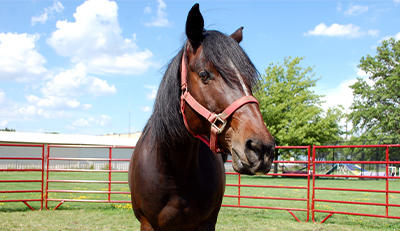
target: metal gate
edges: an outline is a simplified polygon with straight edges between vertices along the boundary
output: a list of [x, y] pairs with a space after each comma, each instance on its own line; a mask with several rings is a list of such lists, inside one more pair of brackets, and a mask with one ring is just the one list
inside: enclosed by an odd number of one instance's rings
[[[6, 195], [1, 197], [0, 198], [0, 202], [22, 202], [32, 210], [36, 210], [27, 202], [40, 202], [40, 211], [43, 207], [43, 193], [44, 171], [44, 145], [14, 144], [0, 144], [1, 151], [0, 152], [0, 159], [2, 162], [3, 167], [0, 168], [0, 173], [2, 176], [0, 179], [0, 195]], [[31, 165], [28, 163], [21, 164], [22, 161], [29, 162], [35, 161], [37, 163]], [[8, 187], [12, 187], [16, 190], [3, 190]], [[27, 174], [25, 173], [34, 173], [39, 172], [39, 175], [33, 174]], [[13, 197], [13, 195], [18, 194], [20, 198]], [[33, 199], [32, 197], [37, 197]]]
[[[65, 202], [90, 202], [113, 203], [131, 203], [131, 199], [122, 198], [118, 195], [131, 195], [127, 186], [123, 188], [118, 185], [127, 185], [126, 177], [122, 178], [126, 180], [114, 180], [113, 173], [126, 173], [129, 171], [115, 169], [116, 163], [124, 162], [129, 165], [130, 158], [116, 158], [116, 152], [123, 150], [127, 151], [130, 155], [133, 151], [134, 147], [91, 146], [52, 145], [48, 145], [46, 185], [45, 208], [49, 210], [48, 201], [57, 201], [60, 203], [53, 208], [53, 211]], [[97, 163], [104, 164], [99, 168], [94, 169]], [[95, 174], [86, 174], [83, 178], [81, 172], [90, 173], [97, 173]], [[72, 161], [72, 167], [64, 167], [70, 165]], [[120, 189], [116, 191], [113, 187]], [[113, 198], [115, 195], [118, 199]], [[102, 196], [95, 196], [100, 194]], [[91, 190], [86, 190], [88, 188]]]
[[[319, 222], [324, 222], [334, 214], [352, 215], [400, 219], [400, 177], [391, 174], [390, 165], [399, 165], [400, 161], [390, 160], [390, 150], [400, 150], [400, 144], [395, 145], [358, 145], [336, 146], [314, 146], [312, 150], [312, 159], [310, 158], [311, 150], [310, 146], [298, 146], [276, 147], [278, 149], [285, 149], [291, 152], [300, 151], [305, 153], [306, 158], [289, 161], [274, 161], [274, 164], [282, 167], [281, 173], [270, 173], [265, 176], [248, 177], [232, 172], [227, 172], [227, 185], [222, 206], [229, 207], [281, 210], [286, 210], [300, 223], [300, 219], [292, 212], [306, 212], [306, 223], [311, 210], [312, 221], [316, 223], [315, 214], [329, 214]], [[0, 194], [6, 195], [0, 198], [0, 202], [24, 202], [30, 209], [35, 210], [28, 202], [40, 202], [40, 211], [45, 201], [45, 208], [50, 209], [48, 203], [53, 202], [55, 210], [65, 202], [131, 203], [130, 194], [126, 179], [127, 167], [134, 147], [53, 145], [0, 144]], [[355, 162], [346, 150], [363, 153], [372, 150], [377, 154], [382, 153], [380, 160], [367, 160], [363, 157]], [[332, 149], [332, 161], [326, 158], [317, 158], [316, 150], [322, 151], [327, 150], [327, 156], [331, 155]], [[296, 191], [297, 195], [286, 193], [289, 195], [274, 195], [274, 190], [283, 190], [290, 191]], [[302, 165], [302, 171], [288, 171], [289, 167]], [[304, 179], [304, 185], [296, 185], [299, 181], [291, 181], [291, 177]], [[18, 162], [36, 162], [36, 165], [18, 165]], [[365, 196], [357, 198], [345, 198], [357, 193]], [[366, 182], [373, 182], [372, 187], [366, 188]], [[310, 187], [312, 177], [312, 192], [310, 200]], [[21, 189], [16, 189], [14, 185], [23, 185]], [[367, 212], [358, 211], [362, 206]], [[337, 184], [333, 187], [327, 183], [333, 183]], [[31, 198], [31, 194], [36, 194], [36, 198]], [[26, 189], [27, 185], [36, 188]], [[284, 183], [271, 184], [275, 181]], [[17, 162], [12, 164], [4, 165], [10, 162]], [[351, 207], [343, 209], [343, 205]], [[17, 194], [20, 198], [12, 197]], [[17, 174], [26, 174], [21, 177]], [[335, 155], [340, 153], [340, 158]], [[331, 198], [335, 194], [341, 194]]]
[[[389, 212], [392, 209], [400, 208], [400, 199], [397, 199], [400, 192], [399, 182], [393, 180], [400, 180], [400, 178], [389, 173], [389, 164], [400, 164], [400, 161], [390, 161], [389, 156], [390, 148], [400, 148], [400, 145], [350, 145], [346, 146], [313, 146], [313, 160], [312, 160], [313, 174], [312, 178], [313, 184], [312, 202], [311, 206], [313, 223], [315, 221], [315, 213], [329, 213], [321, 222], [321, 224], [334, 214], [339, 214], [400, 219], [400, 210]], [[347, 148], [356, 149], [376, 149], [376, 153], [380, 149], [384, 149], [385, 155], [384, 160], [380, 161], [364, 161], [366, 160], [354, 161], [346, 160], [320, 161], [316, 160], [316, 150], [321, 149], [331, 149], [334, 151]], [[340, 183], [342, 187], [322, 187], [317, 185], [316, 178], [323, 178], [336, 179], [336, 184]], [[373, 188], [365, 188], [362, 183], [368, 180], [375, 180]], [[327, 195], [334, 195], [334, 192], [340, 192], [342, 196], [334, 200]], [[369, 171], [362, 167], [368, 165], [376, 165], [374, 171]], [[323, 165], [332, 167], [327, 171], [321, 171], [317, 172]], [[322, 191], [324, 198], [317, 198], [316, 194]], [[379, 170], [380, 165], [384, 165], [384, 171]], [[343, 157], [348, 158], [347, 153], [343, 152]], [[372, 211], [379, 211], [381, 207], [381, 213], [372, 213]], [[399, 189], [395, 190], [391, 190], [389, 186], [394, 187]], [[323, 181], [318, 181], [319, 184], [327, 184]], [[331, 205], [340, 208], [334, 210]], [[351, 184], [346, 187], [346, 182], [351, 182]], [[351, 181], [351, 179], [361, 179], [358, 181]], [[365, 210], [361, 206], [367, 206]], [[358, 210], [365, 211], [367, 212], [358, 212]], [[375, 181], [381, 179], [386, 181]], [[353, 195], [360, 195], [356, 197]], [[390, 200], [394, 201], [392, 204]], [[377, 208], [373, 210], [370, 208]]]
[[[307, 171], [282, 171], [282, 173], [269, 173], [265, 176], [260, 176], [260, 184], [246, 184], [245, 180], [249, 177], [245, 177], [235, 172], [227, 172], [227, 177], [237, 175], [237, 183], [230, 183], [228, 178], [227, 186], [228, 194], [225, 193], [224, 197], [229, 198], [237, 198], [237, 202], [235, 203], [231, 200], [227, 202], [223, 202], [222, 206], [227, 207], [249, 208], [279, 210], [287, 210], [298, 222], [302, 222], [292, 211], [301, 211], [307, 213], [306, 223], [309, 219], [310, 177], [310, 160], [311, 146], [277, 146], [276, 149], [301, 150], [305, 152], [306, 160], [280, 161], [273, 161], [275, 165], [283, 164], [304, 165], [306, 170]], [[297, 178], [301, 177], [306, 179], [303, 185], [296, 186], [292, 185], [283, 185], [281, 184], [267, 185], [271, 179], [278, 177], [281, 182], [285, 178], [292, 177]], [[268, 190], [264, 192], [268, 194], [258, 195], [249, 195], [258, 189], [270, 189], [269, 191], [273, 190], [286, 189], [289, 191], [294, 191], [298, 192], [301, 191], [300, 194], [294, 194], [290, 193], [285, 197], [278, 195], [270, 196]], [[283, 201], [290, 202], [286, 204], [289, 207], [281, 206], [275, 206], [274, 203]], [[233, 187], [238, 189], [235, 194], [230, 194], [236, 192], [234, 191], [228, 189]], [[298, 205], [297, 207], [293, 207], [294, 204]], [[251, 200], [256, 201], [252, 203]], [[258, 205], [254, 205], [255, 202]]]

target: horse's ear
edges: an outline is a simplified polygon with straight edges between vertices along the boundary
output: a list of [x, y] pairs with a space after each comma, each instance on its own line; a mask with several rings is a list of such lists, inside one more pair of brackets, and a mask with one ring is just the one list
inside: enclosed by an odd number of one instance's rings
[[191, 44], [195, 49], [199, 46], [203, 39], [204, 21], [204, 20], [201, 13], [200, 12], [198, 3], [196, 3], [189, 12], [188, 15], [186, 25], [186, 34]]
[[240, 27], [240, 28], [236, 30], [233, 34], [232, 34], [229, 36], [238, 42], [236, 43], [240, 43], [242, 41], [243, 35], [242, 37], [242, 32], [244, 27]]

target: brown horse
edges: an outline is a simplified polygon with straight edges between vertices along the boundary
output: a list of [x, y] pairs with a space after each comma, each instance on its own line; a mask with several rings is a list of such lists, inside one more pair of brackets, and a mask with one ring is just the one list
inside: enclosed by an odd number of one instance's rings
[[238, 44], [242, 39], [242, 27], [229, 37], [217, 31], [204, 30], [204, 22], [197, 3], [189, 12], [186, 24], [186, 33], [188, 40], [181, 50], [169, 65], [160, 85], [154, 106], [154, 110], [132, 155], [129, 171], [129, 180], [132, 199], [132, 205], [135, 215], [141, 224], [141, 230], [214, 230], [223, 197], [225, 186], [225, 170], [221, 153], [228, 153], [232, 155], [234, 170], [240, 173], [253, 175], [258, 173], [265, 174], [270, 170], [275, 146], [274, 140], [263, 121], [257, 101], [252, 95], [252, 90], [256, 85], [259, 74], [246, 54]]

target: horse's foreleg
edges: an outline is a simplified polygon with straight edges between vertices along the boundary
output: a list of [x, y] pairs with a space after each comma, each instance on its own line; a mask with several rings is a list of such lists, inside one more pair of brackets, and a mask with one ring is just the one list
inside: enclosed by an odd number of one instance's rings
[[215, 227], [217, 222], [218, 213], [220, 209], [221, 208], [219, 208], [215, 210], [209, 218], [201, 223], [195, 230], [198, 231], [215, 231]]
[[154, 231], [153, 227], [151, 225], [147, 219], [143, 216], [142, 215], [140, 219], [141, 227], [141, 231]]
[[203, 222], [194, 230], [197, 231], [215, 231], [216, 222], [213, 220], [207, 220]]

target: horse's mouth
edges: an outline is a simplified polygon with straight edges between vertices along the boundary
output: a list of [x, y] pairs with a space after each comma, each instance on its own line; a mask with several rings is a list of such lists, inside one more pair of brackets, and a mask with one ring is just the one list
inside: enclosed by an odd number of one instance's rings
[[245, 163], [243, 163], [236, 151], [233, 148], [231, 153], [232, 157], [232, 163], [233, 169], [237, 172], [241, 174], [254, 175], [256, 174], [250, 171], [250, 167], [249, 164]]
[[253, 175], [258, 174], [263, 175], [269, 172], [269, 171], [271, 167], [271, 161], [266, 160], [264, 161], [258, 161], [254, 163], [251, 164], [247, 162], [248, 160], [243, 161], [235, 150], [236, 149], [232, 149], [231, 156], [232, 154], [232, 163], [233, 169], [237, 172], [241, 174]]

